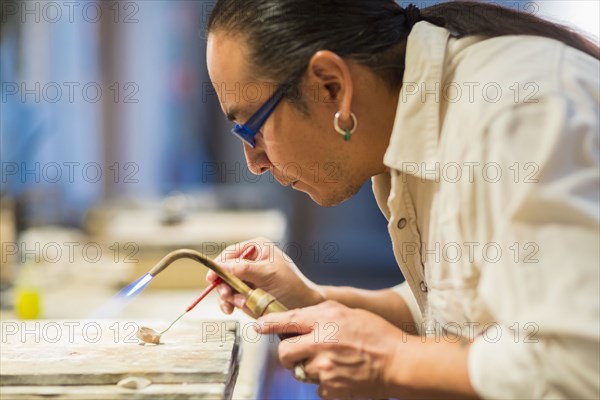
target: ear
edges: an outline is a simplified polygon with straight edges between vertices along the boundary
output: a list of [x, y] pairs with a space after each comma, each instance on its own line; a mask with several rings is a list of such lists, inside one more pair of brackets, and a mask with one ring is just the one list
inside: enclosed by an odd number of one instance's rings
[[326, 94], [325, 102], [326, 101], [336, 104], [337, 108], [341, 112], [340, 119], [344, 121], [350, 120], [351, 104], [353, 92], [353, 86], [352, 79], [349, 67], [346, 61], [333, 52], [326, 50], [320, 50], [311, 57], [307, 71], [308, 75], [308, 81], [317, 86], [319, 91], [323, 90]]

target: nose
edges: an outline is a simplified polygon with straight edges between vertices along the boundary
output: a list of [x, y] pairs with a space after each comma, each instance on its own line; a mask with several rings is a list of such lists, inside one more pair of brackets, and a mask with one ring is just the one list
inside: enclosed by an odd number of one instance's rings
[[271, 163], [264, 150], [260, 147], [258, 145], [254, 148], [253, 148], [247, 144], [244, 144], [244, 151], [248, 167], [251, 172], [256, 175], [260, 175], [270, 170]]

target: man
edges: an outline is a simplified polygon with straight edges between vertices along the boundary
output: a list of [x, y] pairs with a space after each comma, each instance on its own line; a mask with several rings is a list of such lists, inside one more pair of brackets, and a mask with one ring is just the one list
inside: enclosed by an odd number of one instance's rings
[[[321, 287], [307, 280], [287, 257], [264, 239], [252, 241], [262, 250], [255, 261], [237, 261], [245, 243], [222, 259], [238, 277], [273, 294], [292, 311], [262, 317], [260, 332], [289, 333], [292, 328], [301, 336], [281, 341], [279, 359], [302, 381], [318, 382], [321, 397], [432, 397], [591, 398], [599, 396], [599, 216], [599, 82], [597, 49], [538, 19], [515, 20], [515, 15], [492, 5], [449, 3], [419, 11], [415, 6], [401, 9], [393, 1], [349, 2], [321, 1], [314, 14], [291, 13], [310, 4], [296, 0], [234, 2], [257, 15], [225, 12], [232, 1], [218, 1], [209, 24], [207, 59], [209, 72], [225, 114], [237, 124], [233, 131], [242, 139], [249, 169], [258, 174], [270, 171], [280, 183], [307, 193], [315, 202], [328, 207], [351, 197], [368, 178], [372, 178], [377, 201], [387, 219], [394, 252], [407, 282], [396, 288], [371, 292], [353, 288]], [[245, 299], [225, 285], [219, 287], [222, 310], [230, 314], [234, 307], [244, 308]], [[258, 96], [231, 96], [231, 88], [256, 88]], [[293, 176], [284, 172], [290, 163], [296, 167]]]

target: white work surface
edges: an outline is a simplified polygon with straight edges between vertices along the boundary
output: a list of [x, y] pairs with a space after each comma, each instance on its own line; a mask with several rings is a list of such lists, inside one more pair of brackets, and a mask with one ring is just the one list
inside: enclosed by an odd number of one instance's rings
[[[117, 293], [116, 283], [128, 282], [144, 273], [166, 253], [177, 248], [192, 247], [202, 251], [205, 243], [229, 244], [259, 236], [265, 236], [276, 242], [283, 240], [287, 225], [283, 213], [274, 210], [233, 212], [221, 211], [188, 213], [181, 223], [171, 226], [165, 226], [160, 223], [160, 210], [151, 207], [117, 208], [105, 212], [97, 213], [90, 225], [94, 226], [94, 241], [101, 244], [104, 251], [102, 259], [91, 263], [82, 258], [81, 247], [90, 240], [80, 232], [56, 227], [37, 228], [28, 231], [20, 240], [26, 248], [33, 248], [36, 243], [42, 249], [48, 243], [79, 243], [74, 259], [68, 260], [65, 255], [56, 262], [42, 262], [38, 271], [42, 273], [42, 318], [60, 320], [89, 319]], [[205, 271], [194, 262], [186, 271], [184, 259], [176, 266], [163, 273], [119, 313], [106, 317], [134, 322], [142, 325], [147, 321], [164, 321], [164, 326], [152, 326], [159, 331], [166, 328], [203, 290]], [[233, 395], [235, 399], [257, 399], [259, 386], [267, 360], [269, 345], [276, 340], [270, 336], [259, 337], [251, 326], [254, 320], [237, 310], [230, 316], [223, 314], [218, 305], [217, 292], [210, 294], [193, 310], [183, 318], [188, 322], [197, 322], [199, 331], [214, 328], [202, 321], [238, 320], [240, 324], [239, 329], [242, 354], [237, 381]], [[121, 251], [118, 262], [114, 262], [115, 254], [111, 247], [113, 243], [125, 244], [129, 242], [135, 243], [136, 252], [131, 256], [137, 263], [129, 263], [122, 261], [129, 253]], [[12, 312], [1, 312], [0, 316], [3, 320], [16, 318]], [[69, 254], [67, 249], [63, 249], [62, 255]], [[169, 289], [165, 282], [177, 288]], [[169, 281], [170, 272], [175, 275]]]
[[[238, 320], [242, 353], [237, 381], [233, 394], [234, 399], [256, 399], [268, 352], [269, 341], [276, 340], [272, 337], [258, 335], [252, 328], [253, 319], [238, 310], [228, 316], [220, 311], [216, 290], [207, 296], [197, 307], [182, 318], [188, 323], [197, 323], [200, 336], [203, 329], [208, 331], [216, 328], [213, 321]], [[147, 288], [121, 311], [116, 318], [142, 325], [147, 321], [162, 321], [162, 326], [152, 326], [158, 330], [164, 329], [197, 297], [201, 290], [194, 291], [186, 290], [153, 290]], [[82, 288], [79, 284], [72, 287], [67, 283], [59, 290], [43, 293], [43, 317], [50, 319], [88, 319], [100, 307], [116, 293], [103, 288]], [[14, 318], [12, 313], [2, 312], [2, 320]]]

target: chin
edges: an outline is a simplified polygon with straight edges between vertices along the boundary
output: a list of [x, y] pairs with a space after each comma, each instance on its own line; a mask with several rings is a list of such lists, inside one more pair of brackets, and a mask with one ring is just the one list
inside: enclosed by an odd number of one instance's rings
[[297, 188], [299, 190], [304, 192], [310, 196], [313, 201], [321, 206], [326, 207], [332, 207], [340, 204], [354, 196], [360, 189], [360, 185], [356, 187], [347, 188], [332, 190], [330, 190], [334, 188], [328, 187], [325, 189], [331, 189], [328, 191], [319, 191], [312, 187], [304, 188], [303, 189]]

